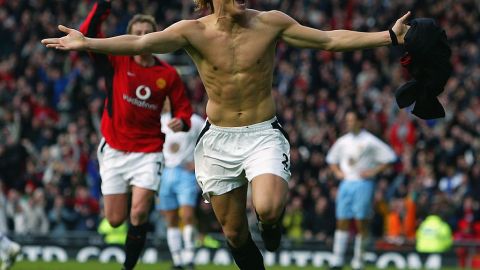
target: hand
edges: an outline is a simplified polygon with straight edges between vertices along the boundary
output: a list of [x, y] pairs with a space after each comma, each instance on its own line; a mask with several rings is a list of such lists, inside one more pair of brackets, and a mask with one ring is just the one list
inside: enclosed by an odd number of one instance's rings
[[360, 173], [360, 176], [365, 179], [369, 179], [375, 177], [377, 175], [377, 171], [374, 169], [368, 169]]
[[404, 44], [404, 39], [405, 35], [410, 27], [406, 23], [411, 13], [409, 10], [405, 15], [398, 19], [392, 28], [393, 32], [396, 34], [399, 44]]
[[335, 177], [340, 180], [343, 180], [345, 178], [345, 174], [340, 170], [335, 170], [334, 173]]
[[177, 118], [172, 118], [167, 125], [172, 131], [177, 132], [182, 131], [184, 126], [184, 124], [182, 120]]
[[76, 50], [78, 51], [86, 49], [86, 39], [82, 33], [74, 29], [68, 28], [62, 25], [59, 25], [58, 28], [61, 31], [67, 34], [67, 35], [61, 38], [53, 38], [43, 39], [41, 42], [48, 48], [53, 48], [61, 50]]

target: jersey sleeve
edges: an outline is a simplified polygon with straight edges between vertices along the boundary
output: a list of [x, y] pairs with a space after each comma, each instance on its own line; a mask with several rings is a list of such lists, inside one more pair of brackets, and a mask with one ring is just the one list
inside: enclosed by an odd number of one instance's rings
[[395, 162], [396, 158], [397, 158], [395, 153], [394, 153], [393, 149], [381, 140], [375, 137], [373, 137], [374, 144], [375, 148], [375, 158], [376, 162], [382, 164], [386, 164]]
[[191, 125], [192, 108], [190, 102], [187, 97], [185, 87], [180, 77], [176, 71], [172, 67], [173, 73], [172, 83], [171, 85], [169, 95], [168, 94], [171, 104], [171, 109], [172, 117], [181, 119], [185, 125], [183, 131], [187, 131], [190, 129]]
[[[101, 28], [102, 24], [107, 18], [110, 13], [111, 6], [110, 2], [104, 1], [97, 1], [93, 6], [87, 17], [80, 27], [79, 30], [84, 36], [92, 38], [103, 38], [104, 34], [101, 32]], [[99, 70], [104, 70], [104, 68], [111, 67], [110, 59], [108, 55], [90, 52], [89, 53], [90, 57], [93, 59]]]
[[333, 145], [330, 150], [329, 150], [327, 155], [326, 160], [328, 164], [339, 164], [340, 162], [340, 157], [341, 143], [341, 139], [338, 139]]

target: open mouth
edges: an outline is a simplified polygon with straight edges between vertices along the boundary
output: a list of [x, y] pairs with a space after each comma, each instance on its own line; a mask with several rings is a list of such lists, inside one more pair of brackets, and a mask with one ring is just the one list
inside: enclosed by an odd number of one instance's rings
[[246, 0], [234, 0], [235, 3], [239, 5], [245, 5], [246, 4]]

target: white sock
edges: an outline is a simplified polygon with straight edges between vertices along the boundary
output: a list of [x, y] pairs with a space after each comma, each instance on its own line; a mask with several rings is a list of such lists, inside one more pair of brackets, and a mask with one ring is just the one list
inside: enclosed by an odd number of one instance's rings
[[182, 238], [181, 233], [178, 227], [171, 227], [167, 228], [167, 241], [170, 252], [172, 256], [173, 264], [176, 266], [181, 266], [182, 264], [181, 256], [182, 242]]
[[349, 235], [348, 231], [338, 230], [336, 230], [334, 235], [333, 254], [334, 252], [333, 257], [332, 266], [342, 266], [344, 263], [344, 256], [347, 248]]
[[190, 225], [185, 225], [183, 229], [184, 253], [183, 251], [184, 264], [189, 264], [193, 262], [195, 253], [195, 239], [196, 231], [193, 225], [189, 224]]
[[363, 267], [363, 263], [364, 243], [364, 239], [362, 235], [361, 234], [357, 234], [355, 238], [354, 249], [354, 255], [352, 263], [352, 268], [358, 269]]

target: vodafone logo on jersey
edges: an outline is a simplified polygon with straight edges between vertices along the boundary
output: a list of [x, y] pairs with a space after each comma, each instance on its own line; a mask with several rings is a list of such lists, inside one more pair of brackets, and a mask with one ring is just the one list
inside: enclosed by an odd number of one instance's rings
[[135, 92], [137, 97], [138, 98], [142, 100], [147, 100], [151, 95], [151, 89], [147, 86], [143, 85], [139, 85], [141, 86], [138, 86]]
[[141, 85], [136, 88], [135, 93], [135, 97], [130, 96], [126, 94], [123, 94], [123, 99], [132, 105], [146, 109], [153, 110], [158, 110], [159, 108], [157, 104], [148, 103], [147, 100], [151, 97], [152, 93], [152, 92], [151, 88], [145, 85]]

